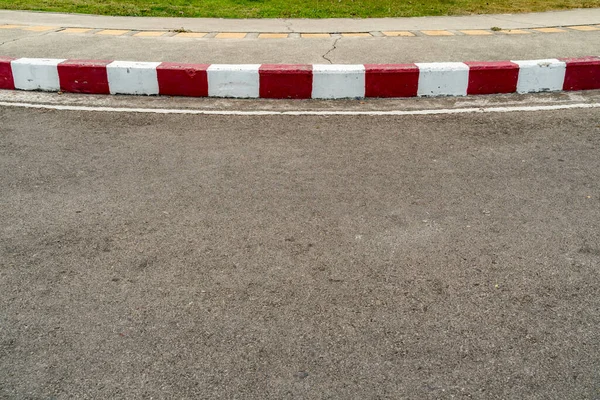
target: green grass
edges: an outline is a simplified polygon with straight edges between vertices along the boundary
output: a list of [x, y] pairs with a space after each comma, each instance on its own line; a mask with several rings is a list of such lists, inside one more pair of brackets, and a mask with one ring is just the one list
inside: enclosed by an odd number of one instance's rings
[[326, 18], [341, 17], [362, 18], [371, 17], [400, 17], [423, 16], [529, 12], [575, 8], [585, 8], [600, 7], [600, 0], [0, 0], [0, 9], [30, 10], [110, 15], [140, 16], [189, 17], [252, 18]]

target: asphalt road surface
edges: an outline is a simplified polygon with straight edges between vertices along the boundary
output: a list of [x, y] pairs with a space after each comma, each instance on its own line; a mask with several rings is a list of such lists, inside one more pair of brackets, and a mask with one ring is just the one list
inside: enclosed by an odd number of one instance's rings
[[175, 115], [47, 110], [0, 107], [0, 398], [384, 399], [600, 399], [600, 109], [585, 109], [487, 114], [399, 116], [239, 116]]

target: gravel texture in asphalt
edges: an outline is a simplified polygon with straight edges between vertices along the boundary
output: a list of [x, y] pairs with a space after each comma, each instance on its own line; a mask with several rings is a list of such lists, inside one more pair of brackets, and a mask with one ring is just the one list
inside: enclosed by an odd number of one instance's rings
[[596, 399], [600, 394], [600, 156], [600, 115], [596, 109], [476, 115], [381, 117], [331, 117], [146, 115], [0, 108], [0, 398], [267, 398]]

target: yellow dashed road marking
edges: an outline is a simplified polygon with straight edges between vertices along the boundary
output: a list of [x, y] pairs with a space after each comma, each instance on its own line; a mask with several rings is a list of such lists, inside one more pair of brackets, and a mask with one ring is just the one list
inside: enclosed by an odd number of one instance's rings
[[534, 28], [532, 30], [544, 33], [559, 33], [566, 32], [564, 29], [554, 28]]
[[412, 37], [416, 36], [412, 33], [407, 31], [384, 31], [386, 32], [382, 32], [385, 36], [396, 37]]
[[181, 32], [183, 33], [179, 33], [174, 37], [191, 38], [201, 38], [207, 35], [207, 33], [195, 32]]
[[454, 34], [448, 31], [442, 30], [423, 30], [422, 33], [428, 36], [453, 36]]
[[300, 35], [303, 38], [329, 38], [331, 34], [327, 33], [304, 33]]
[[99, 35], [118, 36], [122, 35], [131, 31], [128, 30], [103, 30], [95, 34]]
[[592, 26], [572, 26], [568, 28], [571, 29], [579, 31], [595, 31], [600, 30], [600, 27]]
[[19, 25], [0, 25], [0, 29], [17, 29], [22, 28], [25, 26]]
[[270, 39], [283, 38], [287, 38], [288, 36], [288, 34], [284, 33], [262, 33], [258, 35], [258, 38], [263, 39]]
[[368, 33], [350, 32], [348, 33], [341, 33], [342, 37], [371, 37], [373, 36]]
[[61, 29], [60, 33], [84, 33], [94, 30], [90, 28], [67, 28], [62, 30]]
[[513, 30], [504, 30], [500, 31], [501, 33], [513, 35], [514, 34], [530, 34], [532, 33], [524, 30], [519, 29], [515, 29]]
[[244, 39], [247, 33], [239, 32], [224, 32], [222, 33], [218, 33], [215, 37], [215, 38], [222, 39]]
[[143, 32], [139, 32], [133, 35], [133, 36], [142, 37], [158, 37], [162, 36], [165, 32], [157, 31], [145, 31]]
[[42, 26], [32, 26], [24, 28], [24, 30], [38, 32], [42, 32], [59, 29], [58, 27]]
[[476, 36], [491, 35], [494, 33], [484, 30], [460, 30], [460, 32], [466, 34], [464, 35]]

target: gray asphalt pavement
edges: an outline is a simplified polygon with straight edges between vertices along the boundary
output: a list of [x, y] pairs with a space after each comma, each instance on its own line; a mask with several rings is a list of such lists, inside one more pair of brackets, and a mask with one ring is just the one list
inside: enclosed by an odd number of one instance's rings
[[[399, 116], [205, 116], [40, 110], [0, 106], [0, 398], [71, 398], [374, 399], [598, 399], [600, 395], [600, 132], [600, 113], [595, 109], [487, 114]], [[405, 101], [351, 102], [352, 107], [416, 107], [434, 102]], [[213, 105], [245, 104], [245, 108], [278, 107], [273, 102], [249, 101], [231, 103], [214, 101]], [[176, 106], [178, 99], [147, 99], [154, 105]], [[503, 96], [498, 99], [540, 99], [547, 105], [553, 97]], [[286, 107], [325, 103], [283, 102]]]

